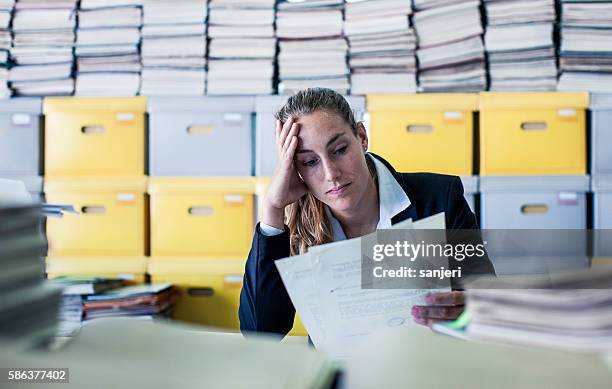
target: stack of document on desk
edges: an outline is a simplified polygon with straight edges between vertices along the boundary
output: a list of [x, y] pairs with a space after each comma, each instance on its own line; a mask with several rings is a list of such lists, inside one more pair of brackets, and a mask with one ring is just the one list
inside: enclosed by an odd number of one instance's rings
[[11, 32], [9, 28], [12, 18], [15, 0], [2, 0], [0, 3], [0, 98], [4, 98], [8, 97], [12, 94], [11, 90], [8, 86], [9, 74], [9, 67], [11, 43]]
[[170, 0], [144, 0], [143, 7], [142, 52], [142, 84], [140, 94], [145, 95], [204, 95], [205, 91], [206, 76], [205, 63], [207, 42], [206, 37], [206, 23], [207, 11], [206, 0], [191, 0], [178, 2]]
[[58, 310], [60, 299], [60, 289], [49, 284], [43, 280], [43, 263], [42, 258], [46, 253], [46, 240], [41, 228], [42, 214], [38, 205], [0, 206], [0, 339], [18, 343], [20, 347], [29, 348], [45, 338], [55, 334], [58, 318]]
[[[211, 0], [209, 4], [210, 10], [209, 23], [211, 27], [209, 35], [211, 39], [208, 66], [207, 94], [273, 94], [274, 61], [276, 53], [276, 41], [274, 31], [274, 0]], [[226, 30], [232, 27], [238, 28], [231, 37], [226, 36]]]
[[486, 86], [486, 75], [484, 53], [481, 36], [483, 32], [480, 9], [478, 1], [464, 1], [456, 2], [452, 5], [439, 6], [439, 1], [423, 1], [418, 2], [417, 11], [414, 15], [413, 20], [419, 43], [417, 53], [419, 63], [418, 70], [418, 91], [423, 92], [472, 92], [484, 90]]
[[170, 284], [149, 284], [145, 285], [128, 286], [121, 288], [112, 290], [98, 294], [85, 296], [83, 304], [85, 322], [104, 317], [129, 317], [141, 319], [151, 319], [157, 317], [169, 316], [172, 311], [177, 295], [176, 291]]
[[467, 329], [467, 333], [470, 337], [495, 341], [552, 347], [585, 351], [612, 352], [612, 268], [600, 268], [570, 273], [562, 273], [538, 277], [509, 277], [492, 280], [481, 279], [468, 286], [467, 307], [472, 317]]
[[308, 0], [300, 2], [294, 2], [284, 1], [279, 3], [276, 24], [279, 47], [278, 63], [279, 69], [279, 93], [290, 94], [302, 89], [316, 86], [330, 88], [344, 94], [348, 93], [349, 87], [349, 70], [346, 59], [348, 48], [348, 44], [342, 35], [343, 25], [343, 19], [342, 15], [343, 5], [343, 0]]
[[[411, 310], [413, 305], [424, 303], [424, 295], [432, 291], [427, 289], [362, 289], [362, 239], [376, 239], [376, 233], [364, 237], [311, 247], [307, 254], [288, 257], [275, 262], [287, 291], [314, 345], [338, 359], [345, 359], [356, 345], [370, 335], [386, 328], [413, 324]], [[410, 220], [396, 224], [391, 228], [408, 230], [415, 229], [441, 230], [445, 228], [444, 213], [414, 222]]]
[[115, 0], [82, 0], [79, 12], [79, 26], [77, 31], [76, 52], [77, 61], [76, 94], [81, 95], [104, 96], [129, 96], [139, 93], [141, 64], [139, 51], [140, 35], [140, 30], [142, 23], [142, 8], [129, 0], [119, 2]]
[[531, 90], [555, 90], [557, 82], [557, 72], [555, 48], [553, 37], [553, 27], [556, 17], [554, 0], [505, 0], [501, 1], [485, 1], [488, 24], [485, 36], [485, 45], [489, 60], [491, 85], [489, 89], [504, 91]]
[[16, 65], [11, 69], [9, 77], [12, 89], [19, 95], [70, 95], [74, 92], [73, 65], [73, 49], [75, 37], [74, 32], [76, 25], [76, 0], [59, 0], [51, 2], [40, 0], [18, 0], [15, 5], [15, 12], [12, 25], [14, 36], [11, 52], [12, 59]]
[[593, 92], [608, 93], [612, 92], [612, 1], [581, 1], [575, 0], [569, 1], [563, 0], [562, 4], [560, 65], [561, 69], [561, 75], [558, 86], [558, 90], [585, 90]]
[[348, 2], [345, 7], [345, 13], [344, 34], [349, 42], [349, 64], [351, 71], [351, 94], [381, 93], [416, 93], [416, 63], [415, 58], [416, 38], [414, 31], [409, 22], [409, 16], [412, 12], [410, 2], [394, 0], [367, 0]]

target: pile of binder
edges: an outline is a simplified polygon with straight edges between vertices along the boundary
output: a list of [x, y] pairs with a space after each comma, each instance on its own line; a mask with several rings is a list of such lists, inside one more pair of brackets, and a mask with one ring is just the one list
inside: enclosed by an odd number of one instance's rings
[[556, 89], [557, 73], [555, 46], [553, 38], [553, 27], [556, 16], [554, 0], [505, 0], [501, 1], [485, 0], [485, 4], [487, 19], [487, 27], [485, 35], [485, 45], [489, 61], [490, 89], [501, 91], [531, 90], [539, 91]]
[[467, 304], [470, 320], [466, 332], [469, 337], [508, 343], [516, 343], [592, 352], [612, 352], [612, 316], [609, 309], [612, 304], [612, 267], [601, 267], [573, 273], [561, 273], [537, 277], [533, 276], [478, 280], [468, 287]]
[[416, 37], [409, 21], [409, 16], [412, 12], [410, 3], [405, 1], [391, 0], [367, 0], [346, 3], [345, 12], [344, 34], [349, 42], [349, 64], [351, 72], [351, 93], [356, 94], [379, 93], [412, 93], [416, 91], [416, 63], [415, 59]]
[[11, 88], [19, 95], [70, 95], [74, 92], [73, 66], [74, 61], [73, 50], [75, 36], [77, 0], [59, 0], [51, 2], [42, 0], [18, 0], [15, 5], [15, 10], [12, 23], [13, 37], [11, 56], [15, 65], [11, 68], [9, 78], [11, 82]]
[[83, 301], [83, 311], [84, 325], [98, 318], [115, 317], [127, 317], [141, 319], [151, 319], [170, 316], [175, 302], [178, 296], [178, 292], [169, 284], [145, 284], [139, 285], [127, 286], [102, 293], [84, 296]]
[[454, 2], [449, 6], [447, 2], [422, 0], [417, 2], [413, 20], [419, 43], [417, 50], [418, 66], [418, 91], [423, 92], [472, 92], [481, 91], [486, 88], [486, 75], [484, 49], [481, 36], [483, 32], [479, 1], [466, 1]]
[[188, 0], [179, 2], [170, 0], [144, 0], [143, 7], [142, 52], [142, 78], [141, 95], [204, 95], [206, 78], [205, 62], [207, 45], [206, 34], [206, 23], [207, 11], [206, 0]]
[[210, 9], [209, 22], [210, 50], [209, 54], [207, 92], [209, 94], [273, 94], [274, 61], [276, 53], [276, 41], [274, 33], [274, 0], [211, 0], [209, 4]]
[[138, 94], [140, 87], [140, 77], [141, 65], [139, 49], [140, 37], [140, 30], [142, 23], [142, 7], [129, 0], [82, 0], [78, 15], [79, 19], [75, 52], [77, 60], [76, 95], [107, 96], [129, 96]]
[[348, 50], [348, 44], [342, 35], [343, 25], [343, 0], [307, 0], [300, 2], [281, 1], [278, 5], [276, 24], [276, 31], [279, 42], [278, 67], [279, 75], [279, 94], [291, 94], [302, 89], [316, 86], [330, 88], [344, 94], [348, 93], [349, 87], [349, 70], [346, 58]]
[[593, 92], [612, 93], [612, 1], [594, 1], [562, 0], [562, 12], [560, 33], [561, 37], [560, 54], [560, 67], [561, 74], [558, 86], [558, 90], [587, 90]]
[[47, 249], [46, 240], [42, 231], [42, 214], [39, 205], [0, 205], [0, 339], [11, 342], [24, 349], [34, 347], [56, 333], [61, 290], [43, 280], [43, 258]]
[[13, 12], [15, 0], [2, 0], [0, 3], [0, 98], [10, 97], [12, 93], [10, 88], [8, 87], [11, 41], [11, 35], [10, 28]]

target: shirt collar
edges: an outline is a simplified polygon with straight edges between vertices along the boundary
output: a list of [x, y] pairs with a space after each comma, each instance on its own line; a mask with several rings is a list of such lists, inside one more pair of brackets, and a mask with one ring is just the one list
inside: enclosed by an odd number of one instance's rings
[[[406, 193], [390, 171], [383, 163], [373, 156], [368, 155], [367, 158], [371, 158], [375, 167], [378, 180], [379, 208], [379, 221], [376, 229], [381, 229], [390, 228], [392, 224], [392, 218], [410, 206], [411, 203]], [[334, 233], [334, 241], [345, 240], [346, 236], [339, 221], [333, 215], [328, 206], [324, 207], [330, 220]]]

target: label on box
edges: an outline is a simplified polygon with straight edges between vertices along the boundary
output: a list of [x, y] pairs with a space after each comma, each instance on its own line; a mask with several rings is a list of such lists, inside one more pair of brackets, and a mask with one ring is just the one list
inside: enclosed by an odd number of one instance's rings
[[226, 288], [238, 288], [242, 286], [243, 278], [241, 275], [228, 275], [224, 276], [224, 284]]
[[462, 112], [458, 111], [447, 111], [443, 112], [443, 119], [445, 122], [458, 123], [462, 123], [464, 118], [464, 116]]
[[224, 201], [227, 203], [238, 204], [242, 204], [243, 202], [243, 196], [241, 195], [225, 195], [224, 197]]
[[223, 116], [223, 121], [227, 123], [227, 124], [231, 124], [235, 125], [242, 124], [244, 115], [240, 113], [224, 113]]
[[558, 204], [561, 205], [573, 206], [578, 205], [578, 193], [574, 192], [559, 192], [557, 196]]
[[559, 118], [566, 121], [573, 121], [577, 120], [577, 113], [576, 109], [572, 108], [567, 108], [563, 109], [559, 109], [557, 113]]
[[26, 114], [17, 113], [12, 115], [12, 124], [18, 126], [23, 126], [31, 124], [31, 116], [28, 114]]
[[136, 199], [136, 195], [133, 193], [119, 193], [116, 195], [116, 199], [119, 203], [128, 204], [134, 203]]
[[116, 114], [116, 120], [119, 121], [125, 122], [126, 121], [130, 121], [134, 120], [135, 116], [134, 113], [130, 112], [121, 112]]

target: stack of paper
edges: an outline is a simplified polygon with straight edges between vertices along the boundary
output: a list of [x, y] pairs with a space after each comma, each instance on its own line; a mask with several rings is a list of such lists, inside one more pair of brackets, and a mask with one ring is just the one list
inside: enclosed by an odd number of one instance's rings
[[76, 94], [97, 96], [101, 95], [120, 96], [136, 95], [140, 88], [140, 77], [141, 65], [139, 49], [140, 37], [140, 30], [142, 23], [142, 8], [138, 3], [132, 0], [82, 0], [79, 12], [79, 24], [77, 32], [76, 51], [77, 63]]
[[58, 318], [59, 322], [58, 325], [57, 336], [64, 337], [70, 337], [76, 335], [81, 328], [83, 311], [82, 306], [82, 299], [81, 295], [73, 294], [64, 294], [62, 296], [60, 305]]
[[486, 76], [484, 54], [484, 49], [481, 38], [483, 31], [479, 6], [479, 1], [467, 1], [453, 2], [453, 5], [446, 5], [447, 2], [421, 0], [417, 4], [417, 11], [414, 15], [413, 20], [419, 43], [417, 51], [418, 64], [418, 90], [422, 92], [472, 92], [484, 90], [486, 86]]
[[500, 1], [486, 0], [485, 4], [488, 22], [485, 38], [485, 45], [488, 55], [490, 70], [491, 90], [503, 90], [507, 91], [524, 90], [556, 90], [557, 74], [555, 47], [553, 36], [553, 27], [556, 17], [554, 0], [506, 0]]
[[[411, 310], [413, 305], [424, 303], [424, 295], [432, 291], [428, 289], [362, 289], [362, 239], [375, 239], [375, 233], [368, 236], [311, 247], [307, 254], [289, 257], [275, 262], [287, 291], [315, 346], [329, 353], [335, 358], [345, 359], [357, 343], [375, 332], [386, 328], [412, 324]], [[416, 229], [443, 230], [445, 226], [444, 214], [441, 213], [414, 223], [410, 220], [394, 225], [391, 229]]]
[[612, 268], [600, 268], [572, 273], [556, 274], [539, 277], [511, 277], [487, 280], [481, 279], [468, 287], [467, 305], [472, 318], [467, 328], [467, 333], [469, 337], [505, 342], [579, 350], [612, 352], [612, 312], [609, 308], [612, 304]]
[[147, 284], [143, 285], [128, 286], [93, 295], [88, 295], [84, 297], [83, 307], [85, 324], [93, 319], [107, 317], [129, 317], [143, 319], [151, 319], [156, 317], [169, 316], [173, 308], [174, 303], [177, 297], [177, 292], [170, 284]]
[[349, 87], [349, 70], [346, 59], [348, 48], [348, 44], [342, 35], [343, 23], [342, 13], [343, 7], [343, 0], [308, 0], [300, 2], [294, 2], [284, 1], [279, 3], [276, 24], [276, 30], [279, 41], [278, 65], [279, 69], [279, 93], [291, 94], [299, 90], [310, 87], [327, 87], [344, 94], [348, 93]]
[[349, 42], [349, 63], [351, 71], [351, 94], [380, 93], [408, 93], [416, 91], [416, 63], [414, 54], [416, 43], [416, 38], [408, 17], [412, 12], [410, 2], [395, 0], [367, 0], [348, 2], [345, 7], [345, 15], [344, 34]]
[[57, 317], [61, 291], [43, 280], [43, 263], [42, 258], [46, 253], [46, 240], [42, 232], [42, 214], [38, 205], [0, 206], [0, 338], [5, 341], [18, 343], [20, 347], [29, 348], [45, 338], [55, 334], [58, 319]]
[[206, 48], [207, 44], [206, 35], [206, 21], [207, 13], [206, 0], [173, 1], [169, 0], [144, 0], [143, 7], [142, 52], [142, 85], [140, 93], [144, 95], [204, 95], [206, 74], [205, 67]]
[[612, 92], [612, 1], [584, 1], [575, 0], [569, 1], [563, 0], [562, 5], [560, 62], [561, 72], [558, 88], [560, 90], [588, 90], [586, 91], [608, 93]]
[[[210, 26], [209, 35], [211, 39], [208, 66], [207, 94], [273, 94], [274, 61], [276, 53], [276, 41], [273, 28], [274, 22], [274, 0], [211, 0], [209, 4], [210, 10], [209, 22]], [[228, 36], [228, 32], [234, 27], [238, 28]]]
[[1, 0], [0, 3], [0, 98], [9, 98], [12, 92], [8, 86], [9, 74], [9, 67], [11, 43], [11, 33], [9, 28], [11, 23], [15, 0]]
[[70, 95], [74, 92], [73, 63], [74, 30], [76, 26], [76, 10], [77, 0], [57, 0], [53, 1], [35, 0], [18, 0], [15, 5], [15, 13], [13, 19], [13, 46], [11, 50], [11, 55], [15, 65], [10, 72], [11, 88], [19, 95]]

